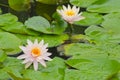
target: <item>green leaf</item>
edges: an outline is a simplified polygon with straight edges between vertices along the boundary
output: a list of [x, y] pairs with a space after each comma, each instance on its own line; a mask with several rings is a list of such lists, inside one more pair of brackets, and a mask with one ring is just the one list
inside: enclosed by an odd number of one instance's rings
[[3, 70], [9, 74], [10, 73], [11, 73], [17, 77], [18, 77], [22, 78], [21, 71], [24, 70], [24, 67], [22, 63], [21, 64], [21, 60], [16, 59], [18, 58], [13, 58], [9, 57], [4, 61], [4, 65]]
[[89, 27], [85, 30], [85, 35], [86, 33], [87, 37], [88, 35], [91, 40], [91, 42], [98, 44], [102, 44], [106, 43], [110, 41], [111, 33], [107, 30], [101, 27], [95, 26], [93, 25]]
[[[89, 61], [85, 62], [87, 61], [76, 60], [79, 61], [75, 64], [73, 63], [77, 61], [73, 59], [71, 59], [66, 61], [67, 64], [73, 67], [79, 69], [77, 70], [69, 70], [67, 69], [65, 73], [66, 73], [65, 76], [65, 80], [75, 80], [79, 79], [86, 80], [106, 80], [108, 79], [120, 70], [120, 63], [118, 63], [118, 62], [114, 60], [110, 60], [105, 58], [96, 58], [92, 59], [88, 59]], [[84, 58], [86, 59], [88, 58]], [[77, 75], [74, 75], [75, 74]]]
[[[3, 64], [3, 66], [0, 70], [0, 80], [4, 80], [15, 79], [11, 77], [14, 77], [11, 75], [14, 75], [16, 77], [22, 78], [21, 72], [24, 68], [22, 62], [21, 64], [21, 60], [19, 60], [16, 58], [7, 57], [4, 61]], [[22, 80], [21, 78], [20, 80]], [[19, 79], [18, 78], [18, 80], [19, 80]], [[24, 80], [24, 79], [23, 78], [23, 80]]]
[[[104, 20], [101, 25], [112, 34], [111, 40], [114, 40], [111, 42], [116, 42], [119, 43], [120, 41], [120, 30], [119, 32], [120, 28], [119, 26], [120, 24], [120, 18], [119, 17], [120, 13], [111, 13], [109, 14], [104, 16]], [[116, 40], [117, 41], [115, 41], [115, 40]]]
[[68, 25], [67, 24], [61, 17], [59, 14], [55, 13], [53, 16], [53, 17], [55, 20], [56, 21], [52, 21], [51, 26], [52, 29], [50, 30], [54, 33], [52, 34], [62, 34], [64, 32]]
[[120, 61], [120, 56], [119, 58], [120, 54], [119, 51], [120, 53], [120, 45], [111, 43], [107, 44], [106, 43], [99, 45], [88, 44], [78, 43], [73, 43], [68, 45], [67, 44], [64, 48], [65, 50], [65, 54], [68, 55], [72, 55], [73, 57], [71, 58], [76, 59], [80, 59], [84, 57], [89, 58], [98, 58], [102, 57], [107, 58], [118, 61], [119, 63]]
[[44, 18], [40, 16], [36, 16], [31, 18], [29, 18], [25, 23], [25, 24], [29, 30], [30, 29], [40, 32], [45, 33], [52, 33], [48, 30], [50, 29], [50, 23]]
[[33, 36], [21, 35], [17, 34], [15, 35], [21, 39], [23, 44], [25, 44], [28, 38], [29, 39], [33, 41], [36, 39], [40, 40], [38, 41], [44, 40], [46, 44], [47, 42], [48, 44], [48, 46], [51, 47], [57, 46], [64, 43], [65, 40], [68, 40], [68, 35], [67, 34], [57, 35], [46, 35], [44, 34], [43, 36], [43, 34], [39, 36]]
[[7, 75], [7, 71], [6, 73], [3, 69], [0, 69], [0, 80], [7, 80], [12, 79], [10, 75], [8, 73]]
[[7, 25], [3, 27], [1, 27], [2, 29], [8, 32], [17, 33], [22, 34], [35, 35], [39, 35], [40, 33], [27, 29], [25, 25], [24, 25], [20, 22], [14, 22], [14, 23]]
[[93, 26], [88, 27], [85, 31], [85, 34], [90, 36], [91, 35], [92, 36], [93, 34], [93, 36], [99, 33], [105, 33], [106, 29], [105, 31], [104, 28], [92, 25]]
[[109, 14], [104, 16], [104, 20], [102, 24], [103, 27], [111, 32], [113, 32], [115, 34], [120, 34], [120, 30], [119, 32], [120, 28], [119, 26], [120, 24], [120, 18], [119, 17], [120, 13], [111, 13]]
[[5, 51], [0, 50], [0, 62], [2, 62], [6, 59], [7, 55], [3, 52]]
[[55, 0], [37, 0], [38, 2], [46, 4], [54, 4], [61, 3], [65, 3], [69, 1], [70, 0], [61, 0], [63, 1]]
[[29, 9], [30, 7], [30, 0], [8, 0], [9, 6], [13, 9], [17, 11], [25, 11]]
[[119, 3], [120, 1], [118, 0], [98, 0], [96, 3], [88, 7], [87, 10], [91, 12], [105, 13], [117, 12], [120, 12], [120, 7]]
[[9, 13], [5, 14], [0, 15], [0, 26], [3, 26], [11, 24], [17, 21], [19, 19], [17, 17]]
[[[74, 44], [69, 44], [64, 47], [65, 51], [65, 54], [68, 55], [76, 56], [80, 55], [89, 57], [93, 57], [93, 56], [100, 57], [104, 57], [102, 56], [106, 57], [108, 55], [106, 54], [102, 51], [99, 49], [97, 49], [98, 47], [94, 45], [90, 44], [84, 44], [80, 43], [82, 44], [78, 43], [72, 43]], [[91, 55], [92, 55], [92, 56], [91, 56]]]
[[7, 25], [4, 27], [2, 27], [3, 30], [14, 33], [26, 34], [25, 31], [25, 27], [22, 23], [18, 22], [15, 22], [15, 23], [8, 25]]
[[28, 79], [17, 77], [12, 73], [10, 72], [7, 73], [15, 80], [31, 80], [29, 79]]
[[91, 5], [95, 2], [99, 0], [70, 0], [70, 3], [77, 6], [83, 7], [87, 7]]
[[75, 24], [80, 25], [87, 26], [91, 25], [95, 25], [99, 24], [103, 21], [102, 17], [103, 16], [97, 13], [96, 13], [82, 12], [84, 13], [81, 15], [85, 17], [85, 19], [75, 22]]
[[120, 71], [111, 78], [109, 79], [112, 80], [120, 80]]
[[47, 79], [52, 80], [63, 80], [64, 78], [64, 73], [65, 65], [64, 60], [63, 60], [59, 58], [55, 57], [52, 61], [47, 62], [47, 67], [46, 68], [42, 67], [40, 67], [38, 71], [34, 71], [29, 69], [24, 71], [23, 73], [23, 77], [26, 78], [30, 79], [31, 80], [40, 80], [38, 79], [45, 80], [49, 80]]
[[5, 53], [10, 54], [17, 54], [15, 53], [20, 52], [19, 45], [20, 47], [21, 41], [19, 38], [12, 34], [7, 32], [0, 32], [0, 50], [1, 48], [4, 52], [5, 50]]

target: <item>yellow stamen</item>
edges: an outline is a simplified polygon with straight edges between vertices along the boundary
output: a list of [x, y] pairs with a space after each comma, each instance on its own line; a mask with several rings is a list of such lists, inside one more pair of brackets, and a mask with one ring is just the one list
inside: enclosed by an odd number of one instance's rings
[[71, 16], [75, 15], [75, 12], [72, 10], [68, 10], [67, 12], [66, 10], [66, 15]]
[[40, 56], [41, 54], [41, 52], [39, 48], [36, 47], [31, 50], [33, 51], [31, 51], [33, 56], [36, 57]]

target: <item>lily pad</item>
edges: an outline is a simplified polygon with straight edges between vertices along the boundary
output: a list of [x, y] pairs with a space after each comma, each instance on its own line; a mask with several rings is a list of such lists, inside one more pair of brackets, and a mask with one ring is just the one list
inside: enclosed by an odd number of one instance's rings
[[101, 15], [97, 13], [96, 13], [82, 12], [84, 13], [81, 15], [85, 17], [85, 19], [75, 22], [75, 24], [84, 26], [97, 25], [101, 23], [102, 23], [103, 20], [102, 15]]
[[119, 5], [120, 1], [118, 0], [98, 0], [97, 2], [87, 8], [88, 11], [92, 12], [105, 13], [118, 12], [120, 12], [120, 3]]
[[99, 0], [70, 0], [70, 3], [77, 6], [83, 7], [87, 7], [91, 5], [97, 1]]
[[20, 38], [23, 44], [25, 44], [28, 38], [29, 39], [33, 41], [36, 39], [40, 40], [38, 41], [44, 40], [46, 44], [47, 42], [49, 47], [54, 47], [64, 43], [66, 39], [67, 41], [68, 39], [68, 35], [67, 34], [59, 35], [43, 35], [43, 34], [39, 36], [32, 36], [22, 35], [16, 34], [16, 36]]
[[6, 32], [0, 32], [0, 50], [1, 48], [4, 52], [5, 50], [5, 53], [10, 54], [15, 54], [19, 52], [20, 52], [19, 45], [21, 44], [21, 40], [13, 34]]

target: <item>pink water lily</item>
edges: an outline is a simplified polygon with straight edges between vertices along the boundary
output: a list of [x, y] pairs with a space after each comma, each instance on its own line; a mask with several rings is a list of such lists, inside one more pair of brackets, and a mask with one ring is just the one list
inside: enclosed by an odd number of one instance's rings
[[78, 6], [78, 8], [75, 6], [74, 5], [71, 9], [70, 5], [68, 5], [68, 8], [63, 5], [63, 9], [59, 10], [56, 11], [61, 15], [64, 20], [71, 24], [73, 24], [73, 22], [81, 20], [85, 18], [86, 17], [81, 16], [82, 13], [79, 13], [80, 9]]
[[44, 42], [42, 39], [41, 42], [38, 43], [38, 42], [37, 38], [34, 42], [33, 44], [30, 40], [27, 40], [27, 44], [29, 45], [24, 46], [20, 46], [20, 49], [23, 49], [21, 50], [25, 53], [17, 57], [19, 59], [23, 59], [25, 60], [21, 63], [25, 64], [25, 68], [27, 68], [32, 64], [33, 64], [34, 70], [37, 71], [38, 69], [38, 63], [39, 63], [45, 67], [46, 67], [45, 59], [46, 60], [51, 61], [52, 60], [49, 56], [52, 54], [46, 51], [48, 51], [47, 46], [48, 48], [48, 44], [44, 44]]

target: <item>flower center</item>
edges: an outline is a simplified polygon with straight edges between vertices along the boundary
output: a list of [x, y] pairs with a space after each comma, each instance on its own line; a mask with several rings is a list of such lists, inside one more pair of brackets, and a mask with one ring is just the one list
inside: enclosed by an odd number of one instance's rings
[[75, 15], [75, 12], [72, 10], [68, 10], [67, 12], [66, 10], [66, 15], [71, 16]]
[[35, 47], [36, 48], [33, 48], [31, 52], [32, 52], [32, 56], [35, 57], [37, 57], [41, 55], [41, 52], [39, 48]]

